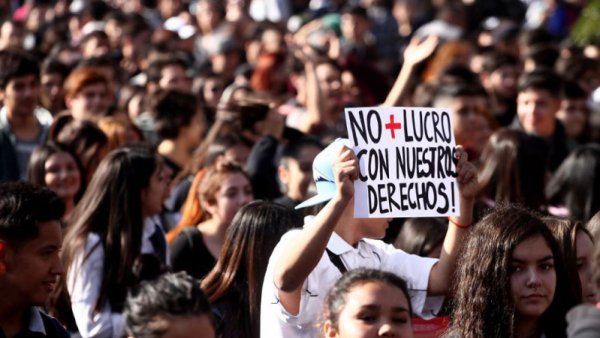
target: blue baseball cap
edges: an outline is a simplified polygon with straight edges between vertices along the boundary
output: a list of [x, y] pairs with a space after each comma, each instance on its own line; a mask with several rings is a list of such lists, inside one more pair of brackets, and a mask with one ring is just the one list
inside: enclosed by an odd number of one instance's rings
[[352, 149], [352, 144], [349, 139], [338, 138], [318, 154], [315, 158], [312, 166], [313, 174], [313, 178], [316, 184], [317, 194], [296, 206], [295, 209], [299, 209], [316, 205], [328, 201], [334, 197], [336, 192], [335, 176], [333, 170], [333, 164], [343, 146], [345, 146]]

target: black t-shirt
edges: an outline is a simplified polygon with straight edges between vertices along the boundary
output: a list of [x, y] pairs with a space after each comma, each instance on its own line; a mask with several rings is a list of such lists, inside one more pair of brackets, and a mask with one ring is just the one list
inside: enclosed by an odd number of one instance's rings
[[212, 255], [206, 246], [201, 232], [194, 226], [183, 230], [171, 245], [171, 263], [174, 271], [185, 271], [194, 278], [201, 279], [207, 275], [216, 263], [216, 259]]

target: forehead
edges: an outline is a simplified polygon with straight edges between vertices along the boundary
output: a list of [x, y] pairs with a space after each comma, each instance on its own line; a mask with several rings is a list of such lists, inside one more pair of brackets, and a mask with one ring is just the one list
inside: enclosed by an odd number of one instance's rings
[[61, 223], [57, 220], [50, 220], [52, 221], [41, 222], [37, 224], [38, 233], [36, 237], [21, 243], [21, 248], [20, 252], [27, 252], [34, 251], [46, 246], [52, 246], [61, 247], [62, 239]]
[[373, 305], [385, 307], [400, 307], [408, 309], [408, 299], [402, 290], [381, 281], [370, 281], [365, 283], [357, 285], [351, 288], [346, 298], [347, 300], [347, 306], [357, 308], [367, 305]]
[[319, 77], [326, 77], [332, 75], [339, 77], [341, 77], [341, 73], [340, 72], [334, 65], [327, 63], [322, 63], [316, 66], [316, 72]]
[[37, 74], [26, 74], [28, 75], [13, 76], [7, 83], [7, 87], [13, 85], [30, 83], [37, 82], [38, 80]]
[[57, 163], [57, 162], [61, 163], [70, 162], [74, 162], [74, 158], [67, 152], [63, 151], [59, 151], [49, 156], [47, 160], [46, 161], [46, 168], [51, 163]]
[[167, 331], [162, 336], [162, 338], [180, 338], [195, 337], [199, 335], [208, 338], [215, 338], [215, 332], [213, 324], [208, 315], [200, 314], [201, 315], [177, 316], [172, 316], [168, 318], [169, 325]]
[[540, 88], [530, 87], [523, 90], [518, 93], [518, 96], [522, 98], [524, 97], [529, 98], [536, 98], [552, 100], [554, 99], [550, 92], [548, 90]]
[[519, 243], [514, 249], [512, 255], [512, 259], [515, 259], [525, 261], [536, 261], [542, 258], [549, 256], [553, 256], [552, 251], [545, 238], [541, 235], [533, 235], [535, 236], [526, 239]]

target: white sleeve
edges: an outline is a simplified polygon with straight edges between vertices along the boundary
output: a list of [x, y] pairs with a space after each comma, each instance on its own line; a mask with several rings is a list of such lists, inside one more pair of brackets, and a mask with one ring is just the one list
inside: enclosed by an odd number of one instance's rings
[[378, 246], [383, 252], [382, 269], [392, 272], [396, 274], [406, 281], [414, 314], [425, 319], [429, 319], [437, 315], [443, 304], [444, 296], [428, 296], [427, 292], [429, 280], [429, 276], [432, 268], [439, 260], [410, 254], [395, 248], [391, 245], [382, 243]]
[[[92, 233], [88, 238], [86, 245], [85, 251], [76, 256], [72, 266], [67, 273], [67, 287], [70, 295], [72, 311], [80, 334], [85, 338], [91, 337], [98, 338], [121, 338], [125, 333], [123, 316], [119, 313], [113, 313], [107, 299], [100, 312], [94, 313], [95, 304], [98, 298], [103, 277], [104, 251], [101, 245], [98, 245], [100, 241], [99, 237]], [[89, 256], [83, 262], [83, 259], [89, 252]]]

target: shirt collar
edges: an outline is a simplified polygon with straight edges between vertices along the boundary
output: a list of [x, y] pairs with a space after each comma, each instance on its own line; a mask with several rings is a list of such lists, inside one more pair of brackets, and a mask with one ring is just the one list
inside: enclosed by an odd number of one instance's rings
[[354, 247], [353, 247], [338, 235], [337, 233], [333, 232], [327, 245], [327, 249], [328, 249], [332, 252], [337, 255], [341, 255], [345, 253], [349, 252], [355, 249]]
[[153, 216], [144, 219], [143, 237], [144, 239], [148, 239], [153, 235], [157, 228], [156, 223]]
[[43, 334], [45, 337], [46, 333], [46, 332], [42, 316], [37, 308], [33, 307], [29, 309], [29, 321], [28, 330], [31, 332], [37, 332]]

